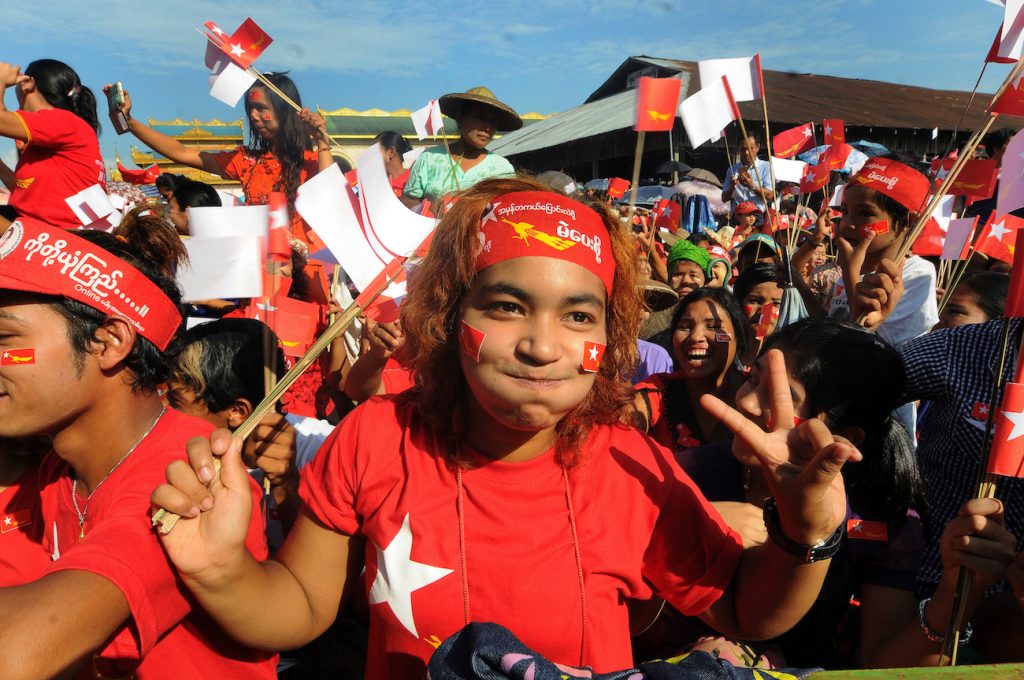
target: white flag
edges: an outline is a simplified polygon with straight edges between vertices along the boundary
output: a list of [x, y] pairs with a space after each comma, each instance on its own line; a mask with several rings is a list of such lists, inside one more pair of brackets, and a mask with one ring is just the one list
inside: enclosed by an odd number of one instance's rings
[[65, 199], [65, 201], [79, 220], [82, 226], [88, 229], [108, 231], [120, 222], [120, 216], [110, 198], [101, 185], [95, 184]]
[[432, 99], [426, 106], [412, 113], [411, 116], [416, 132], [418, 139], [422, 140], [428, 137], [436, 137], [439, 132], [443, 133], [444, 126], [441, 112], [437, 100]]
[[679, 106], [679, 113], [693, 149], [718, 137], [726, 126], [739, 117], [739, 112], [729, 95], [724, 77], [704, 84], [700, 91], [686, 98]]
[[757, 100], [763, 98], [760, 58], [758, 54], [752, 57], [706, 60], [698, 62], [700, 80], [702, 89], [706, 88], [714, 81], [720, 80], [722, 76], [727, 76], [734, 100], [738, 102]]
[[807, 163], [799, 160], [794, 160], [771, 157], [772, 164], [777, 181], [784, 181], [798, 183], [801, 181]]
[[266, 237], [269, 223], [269, 210], [267, 205], [254, 205], [250, 206], [234, 206], [222, 207], [212, 206], [187, 208], [190, 233], [194, 239], [209, 239], [230, 236], [241, 236]]
[[1004, 7], [1004, 17], [998, 38], [999, 44], [996, 52], [998, 57], [1009, 58], [1019, 60], [1024, 46], [1024, 0], [1006, 0]]
[[931, 136], [932, 140], [936, 140], [938, 136], [939, 130], [936, 126], [932, 132]]
[[236, 65], [217, 47], [213, 43], [207, 42], [206, 64], [212, 70], [209, 77], [210, 95], [231, 107], [236, 106], [241, 98], [257, 79]]
[[189, 263], [179, 268], [176, 278], [183, 291], [183, 301], [189, 302], [210, 299], [260, 297], [263, 293], [263, 241], [260, 237], [235, 235], [215, 238], [190, 238], [183, 241], [189, 257]]
[[970, 218], [953, 219], [949, 221], [946, 236], [943, 245], [942, 260], [959, 260], [976, 224], [978, 221], [978, 216]]

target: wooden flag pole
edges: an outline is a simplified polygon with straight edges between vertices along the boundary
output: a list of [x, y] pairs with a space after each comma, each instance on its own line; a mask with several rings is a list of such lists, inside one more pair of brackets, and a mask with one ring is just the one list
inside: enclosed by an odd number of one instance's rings
[[938, 312], [941, 314], [953, 292], [967, 270], [971, 261], [975, 255], [976, 251], [972, 249], [969, 256], [965, 260], [963, 265], [958, 269], [953, 269], [954, 273], [949, 277], [950, 283], [946, 288], [938, 305]]
[[[349, 305], [312, 345], [306, 352], [253, 410], [249, 416], [232, 434], [233, 439], [244, 441], [267, 414], [271, 412], [283, 395], [302, 374], [340, 334], [346, 331], [360, 313], [381, 295], [404, 269], [397, 267], [393, 273], [388, 276], [377, 286], [368, 290], [369, 296], [364, 305], [356, 301]], [[152, 526], [159, 526], [160, 533], [166, 534], [170, 532], [180, 517], [161, 508], [152, 515]], [[219, 461], [215, 458], [215, 467], [219, 470]]]
[[630, 198], [627, 224], [631, 225], [634, 214], [639, 182], [642, 157], [645, 141], [646, 131], [638, 131], [634, 160], [632, 176], [632, 185], [630, 191], [631, 196]]
[[[991, 448], [995, 417], [1006, 381], [1004, 375], [1008, 353], [1010, 328], [1010, 318], [1004, 314], [1002, 321], [999, 340], [1000, 356], [990, 396], [988, 414], [980, 454], [980, 461], [974, 498], [995, 498], [996, 482], [995, 476], [987, 472]], [[960, 566], [952, 607], [952, 612], [943, 643], [943, 646], [938, 666], [955, 665], [969, 594], [973, 584], [973, 571]]]
[[[773, 155], [768, 115], [766, 101], [766, 93], [764, 90], [763, 83], [761, 83], [761, 96], [764, 125], [765, 145], [768, 156], [769, 171], [772, 190], [774, 192], [777, 186], [774, 173], [773, 160], [772, 162]], [[773, 234], [778, 227], [777, 222], [777, 215], [773, 227]], [[792, 238], [788, 241], [791, 249]], [[766, 201], [766, 212], [768, 209], [768, 205]], [[756, 168], [756, 157], [755, 159], [755, 170]]]

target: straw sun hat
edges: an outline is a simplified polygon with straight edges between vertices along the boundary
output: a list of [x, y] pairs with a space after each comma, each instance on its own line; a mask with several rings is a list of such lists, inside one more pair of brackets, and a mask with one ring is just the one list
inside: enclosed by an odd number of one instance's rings
[[483, 105], [493, 110], [497, 117], [496, 125], [498, 130], [503, 132], [517, 130], [523, 126], [523, 121], [511, 107], [497, 99], [488, 88], [482, 86], [473, 88], [463, 93], [450, 93], [439, 98], [440, 112], [452, 118], [456, 118], [463, 107], [468, 104], [473, 103]]

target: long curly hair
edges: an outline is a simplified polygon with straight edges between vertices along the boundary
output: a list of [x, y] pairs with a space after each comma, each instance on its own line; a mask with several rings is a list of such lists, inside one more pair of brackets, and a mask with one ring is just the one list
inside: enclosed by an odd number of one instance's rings
[[[260, 88], [271, 103], [279, 127], [277, 135], [273, 143], [259, 134], [250, 127], [250, 138], [247, 152], [254, 156], [261, 156], [269, 151], [273, 153], [280, 163], [282, 170], [278, 185], [274, 187], [274, 191], [281, 191], [286, 195], [290, 211], [293, 211], [297, 190], [301, 183], [301, 171], [305, 162], [304, 153], [313, 148], [312, 138], [295, 110], [274, 92], [259, 81], [252, 85], [244, 98], [247, 119], [251, 114], [250, 91]], [[276, 87], [298, 105], [302, 106], [300, 94], [293, 81], [284, 73], [265, 73], [264, 76]]]
[[[442, 454], [451, 466], [467, 464], [458, 455], [469, 391], [459, 360], [458, 319], [463, 301], [476, 279], [475, 261], [479, 243], [479, 225], [489, 203], [503, 194], [525, 191], [551, 191], [550, 187], [530, 178], [488, 179], [461, 193], [437, 225], [428, 254], [411, 276], [408, 294], [400, 310], [407, 351], [416, 379], [416, 387], [402, 398], [414, 407], [441, 447]], [[595, 423], [617, 423], [633, 400], [634, 392], [629, 380], [638, 362], [637, 340], [643, 309], [634, 262], [635, 246], [617, 218], [597, 203], [588, 205], [600, 215], [610, 234], [610, 249], [617, 264], [613, 285], [606, 309], [607, 347], [593, 387], [584, 400], [556, 425], [556, 453], [560, 462], [569, 467], [578, 462], [582, 446]]]

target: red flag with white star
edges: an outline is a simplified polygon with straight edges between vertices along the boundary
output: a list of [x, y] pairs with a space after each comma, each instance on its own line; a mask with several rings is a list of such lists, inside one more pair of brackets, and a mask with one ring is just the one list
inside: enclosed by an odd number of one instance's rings
[[598, 372], [606, 346], [607, 345], [593, 341], [583, 341], [583, 348], [584, 352], [582, 362], [582, 367], [585, 372]]
[[813, 123], [808, 123], [781, 132], [772, 138], [772, 145], [775, 157], [787, 159], [814, 147]]
[[800, 193], [804, 195], [820, 190], [828, 183], [830, 176], [830, 170], [822, 165], [813, 166], [809, 164], [804, 169], [804, 174], [800, 181]]
[[1012, 477], [1024, 477], [1024, 384], [1011, 382], [1006, 384], [1002, 402], [997, 413], [997, 423], [986, 470], [990, 474]]
[[462, 321], [459, 339], [461, 348], [463, 352], [477, 363], [480, 363], [480, 355], [486, 334], [470, 325], [466, 322]]
[[858, 518], [852, 518], [847, 521], [847, 534], [849, 539], [867, 540], [884, 542], [888, 542], [888, 526], [886, 522], [877, 520], [866, 520]]
[[[210, 32], [209, 36], [214, 43], [241, 68], [246, 69], [251, 66], [254, 62], [272, 42], [272, 38], [257, 25], [251, 18], [247, 18], [243, 23], [230, 37], [213, 22], [206, 22], [205, 26]], [[212, 64], [206, 64], [212, 68]]]
[[1024, 116], [1024, 73], [1013, 81], [999, 98], [992, 106], [991, 111], [995, 113], [1010, 115]]
[[1006, 317], [1024, 317], [1024, 251], [1024, 229], [1018, 229], [1016, 235], [1014, 256], [1005, 311]]
[[670, 131], [674, 124], [680, 97], [682, 81], [677, 78], [662, 78], [640, 77], [638, 87], [636, 120], [634, 126], [634, 131]]
[[977, 252], [1010, 264], [1014, 262], [1014, 254], [1016, 233], [1024, 224], [1024, 219], [1019, 218], [1012, 215], [1002, 215], [996, 218], [993, 212], [978, 238], [975, 248]]
[[35, 360], [34, 349], [30, 348], [18, 349], [4, 350], [0, 355], [0, 366], [7, 366], [28, 365], [35, 364]]
[[32, 523], [31, 511], [27, 509], [10, 512], [0, 518], [0, 533], [5, 533], [16, 530], [20, 527], [26, 526]]
[[661, 199], [653, 211], [653, 223], [655, 227], [667, 229], [674, 234], [678, 232], [681, 220], [681, 208], [678, 203], [669, 199]]
[[822, 124], [824, 133], [824, 139], [823, 144], [828, 145], [841, 144], [845, 143], [845, 125], [843, 119], [824, 119]]

